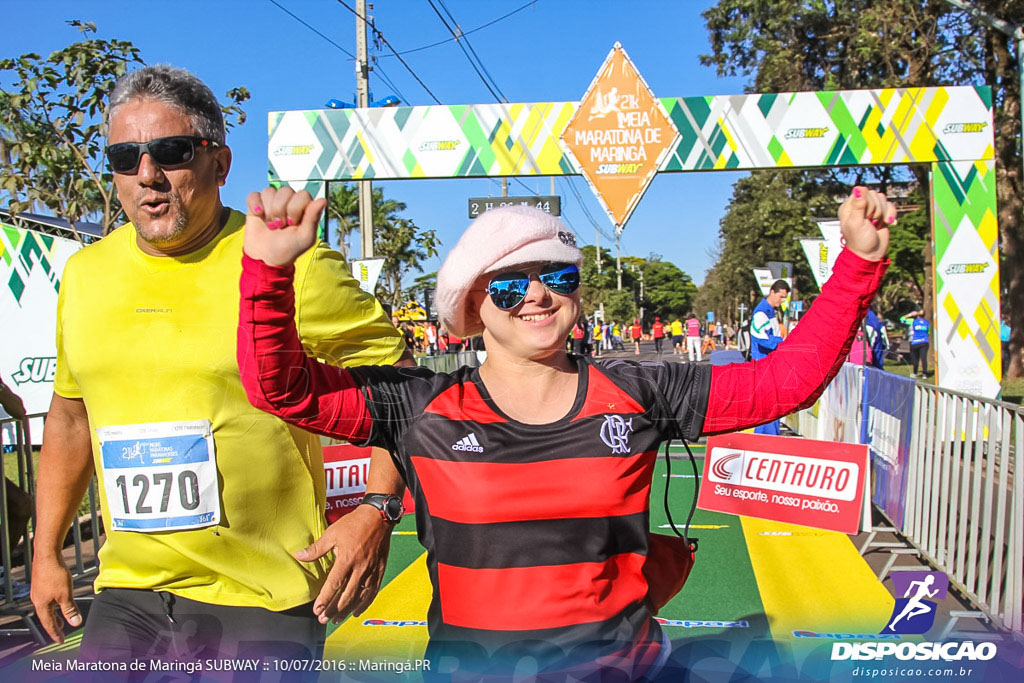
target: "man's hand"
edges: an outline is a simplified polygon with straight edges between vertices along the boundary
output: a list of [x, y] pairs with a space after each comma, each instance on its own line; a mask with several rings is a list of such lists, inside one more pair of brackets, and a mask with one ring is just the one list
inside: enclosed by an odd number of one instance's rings
[[384, 522], [376, 509], [368, 505], [359, 505], [346, 515], [329, 526], [323, 535], [310, 546], [293, 554], [302, 562], [311, 562], [333, 551], [336, 559], [323, 588], [315, 600], [313, 610], [322, 625], [333, 619], [336, 624], [351, 613], [358, 616], [370, 605], [377, 594], [384, 574], [393, 525]]
[[278, 266], [290, 265], [302, 254], [316, 243], [319, 218], [326, 205], [326, 199], [313, 200], [310, 194], [304, 190], [297, 193], [286, 187], [276, 189], [269, 186], [260, 193], [252, 192], [247, 198], [247, 214], [243, 247], [246, 254], [269, 265]]
[[33, 564], [31, 583], [31, 599], [42, 626], [56, 643], [64, 643], [63, 623], [61, 619], [54, 612], [59, 609], [63, 619], [76, 629], [82, 625], [82, 617], [73, 598], [73, 585], [71, 573], [62, 562], [41, 561], [38, 557]]
[[860, 257], [870, 261], [877, 261], [886, 257], [889, 241], [889, 226], [896, 224], [896, 207], [886, 199], [885, 195], [862, 186], [858, 186], [853, 189], [850, 197], [840, 206], [838, 214], [840, 219], [842, 235], [848, 248]]

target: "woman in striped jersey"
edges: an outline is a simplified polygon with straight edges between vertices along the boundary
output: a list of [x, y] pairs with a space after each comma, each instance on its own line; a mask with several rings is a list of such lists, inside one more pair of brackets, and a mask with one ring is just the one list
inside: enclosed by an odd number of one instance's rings
[[[655, 678], [669, 657], [669, 644], [654, 618], [644, 566], [649, 548], [649, 496], [657, 446], [672, 434], [668, 420], [675, 420], [687, 438], [751, 427], [811, 404], [839, 368], [887, 266], [888, 226], [895, 221], [895, 209], [882, 195], [857, 186], [839, 211], [847, 247], [836, 263], [834, 275], [796, 332], [765, 361], [718, 367], [672, 362], [595, 361], [565, 352], [565, 340], [579, 316], [579, 253], [572, 233], [558, 220], [528, 206], [490, 210], [470, 224], [438, 274], [437, 304], [442, 326], [461, 337], [483, 334], [488, 354], [483, 366], [436, 374], [424, 368], [368, 367], [343, 370], [306, 357], [295, 333], [292, 262], [313, 243], [324, 202], [284, 188], [249, 195], [242, 280], [237, 360], [252, 404], [304, 428], [350, 441], [388, 448], [416, 501], [417, 534], [425, 549], [433, 593], [428, 613], [428, 658], [454, 677], [501, 676], [525, 665], [552, 679], [634, 680]], [[326, 587], [314, 606], [323, 618], [334, 615], [335, 587]], [[396, 517], [395, 503], [371, 496], [365, 501], [381, 508], [385, 522]]]

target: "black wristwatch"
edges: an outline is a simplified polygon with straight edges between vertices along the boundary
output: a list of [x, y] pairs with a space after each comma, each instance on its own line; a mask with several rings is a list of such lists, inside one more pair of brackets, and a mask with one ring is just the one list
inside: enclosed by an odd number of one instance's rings
[[361, 504], [370, 505], [374, 507], [379, 511], [382, 518], [385, 522], [396, 523], [400, 521], [405, 511], [404, 505], [401, 497], [393, 494], [371, 493], [366, 493], [362, 499]]

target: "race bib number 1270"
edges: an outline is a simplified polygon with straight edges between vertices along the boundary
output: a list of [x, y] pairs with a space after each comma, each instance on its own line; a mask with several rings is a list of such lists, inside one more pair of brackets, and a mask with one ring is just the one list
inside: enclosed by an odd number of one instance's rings
[[96, 430], [100, 444], [104, 486], [113, 530], [149, 532], [199, 528], [218, 524], [220, 520], [220, 502], [214, 444], [210, 422], [205, 420], [101, 427]]

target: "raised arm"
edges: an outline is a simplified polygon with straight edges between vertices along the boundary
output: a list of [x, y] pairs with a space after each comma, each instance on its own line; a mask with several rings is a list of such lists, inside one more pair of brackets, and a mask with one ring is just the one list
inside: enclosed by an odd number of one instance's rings
[[767, 358], [754, 362], [714, 367], [703, 433], [712, 434], [743, 429], [767, 422], [813, 404], [841, 367], [862, 319], [875, 294], [889, 263], [885, 258], [889, 237], [888, 226], [895, 223], [895, 208], [882, 194], [857, 186], [838, 212], [846, 247], [837, 260], [831, 277], [809, 311], [792, 333]]

